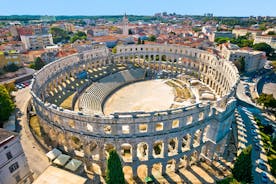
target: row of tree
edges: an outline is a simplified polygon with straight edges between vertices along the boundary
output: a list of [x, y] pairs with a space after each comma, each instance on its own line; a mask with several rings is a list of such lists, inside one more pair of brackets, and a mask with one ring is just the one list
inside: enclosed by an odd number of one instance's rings
[[276, 99], [272, 96], [274, 95], [270, 94], [261, 93], [259, 97], [258, 99], [257, 97], [257, 103], [264, 106], [266, 108], [271, 109], [273, 109], [271, 110], [276, 109]]
[[62, 29], [58, 27], [53, 27], [50, 29], [50, 33], [51, 33], [53, 37], [53, 41], [55, 44], [60, 43], [66, 43], [70, 42], [73, 43], [77, 40], [85, 40], [87, 39], [87, 35], [83, 32], [79, 31], [75, 33], [66, 31], [67, 30]]
[[229, 42], [237, 45], [240, 47], [252, 47], [253, 45], [253, 40], [249, 39], [249, 35], [245, 35], [247, 36], [240, 36], [236, 38], [231, 38], [219, 37], [215, 39], [215, 42], [219, 44], [225, 43], [229, 41], [231, 41]]
[[217, 182], [217, 184], [232, 184], [247, 183], [251, 183], [253, 182], [252, 171], [252, 162], [251, 157], [252, 149], [252, 145], [251, 145], [242, 150], [242, 151], [237, 158], [237, 159], [234, 164], [234, 166], [232, 170], [232, 176], [229, 177]]
[[2, 129], [4, 121], [8, 120], [9, 118], [9, 117], [15, 108], [15, 105], [12, 98], [11, 93], [11, 91], [15, 88], [10, 87], [6, 88], [4, 85], [0, 85], [0, 118], [0, 126]]

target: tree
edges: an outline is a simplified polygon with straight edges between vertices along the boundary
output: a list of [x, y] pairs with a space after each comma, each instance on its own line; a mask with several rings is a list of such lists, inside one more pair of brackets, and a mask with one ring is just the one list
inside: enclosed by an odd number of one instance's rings
[[14, 72], [18, 70], [19, 68], [19, 66], [13, 62], [12, 63], [8, 63], [10, 64], [5, 65], [3, 69], [7, 72]]
[[233, 61], [233, 62], [237, 68], [239, 72], [244, 72], [245, 70], [245, 61], [243, 57], [239, 58], [237, 61]]
[[252, 183], [253, 180], [251, 171], [252, 169], [252, 163], [251, 159], [252, 145], [246, 147], [240, 154], [237, 158], [236, 163], [235, 161], [234, 167], [232, 170], [233, 177], [239, 181], [239, 182]]
[[11, 83], [5, 83], [4, 86], [8, 91], [10, 95], [11, 93], [11, 92], [16, 90], [14, 82], [9, 82]]
[[32, 63], [30, 67], [36, 70], [40, 70], [45, 64], [40, 57], [37, 57], [34, 62], [35, 63]]
[[117, 150], [112, 150], [109, 152], [109, 156], [107, 162], [106, 179], [106, 183], [109, 184], [123, 184], [125, 183], [124, 176], [120, 159], [116, 151]]
[[156, 41], [156, 36], [155, 35], [151, 35], [148, 37], [148, 41], [152, 41], [152, 42]]
[[0, 108], [1, 106], [0, 115], [0, 127], [3, 127], [3, 122], [7, 120], [14, 109], [15, 107], [14, 102], [13, 102], [11, 97], [7, 89], [2, 85], [0, 85]]
[[215, 42], [219, 44], [225, 43], [229, 41], [231, 39], [223, 37], [217, 37], [219, 38], [215, 38]]
[[86, 40], [87, 39], [87, 35], [83, 32], [79, 31], [73, 35], [70, 39], [70, 42], [73, 43], [77, 40]]
[[112, 53], [116, 54], [117, 52], [117, 48], [115, 47], [113, 48], [112, 49]]
[[258, 100], [257, 98], [257, 102], [258, 104], [262, 104], [265, 106], [263, 107], [275, 109], [276, 107], [276, 99], [274, 98], [272, 94], [268, 94], [262, 93], [259, 96]]
[[141, 38], [139, 36], [138, 40], [138, 44], [141, 44]]
[[128, 29], [128, 34], [131, 35], [133, 34], [131, 29]]
[[266, 43], [265, 43], [261, 42], [263, 43], [258, 43], [253, 45], [253, 49], [255, 50], [262, 51], [266, 52], [267, 57], [268, 56], [274, 52], [274, 50], [271, 46]]
[[51, 35], [52, 33], [53, 38], [53, 42], [56, 44], [62, 42], [68, 42], [70, 38], [69, 33], [62, 29], [58, 27], [52, 27], [50, 30]]
[[270, 31], [266, 34], [271, 35], [276, 35], [276, 33], [274, 31]]

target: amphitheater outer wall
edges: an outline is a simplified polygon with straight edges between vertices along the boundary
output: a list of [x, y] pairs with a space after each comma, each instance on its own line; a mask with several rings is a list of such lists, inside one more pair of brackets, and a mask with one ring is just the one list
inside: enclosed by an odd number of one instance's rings
[[[107, 48], [100, 48], [66, 57], [49, 64], [36, 73], [31, 88], [31, 92], [35, 109], [40, 121], [41, 126], [51, 141], [53, 146], [58, 146], [70, 154], [83, 157], [87, 166], [98, 165], [103, 175], [106, 167], [107, 151], [112, 148], [116, 149], [122, 159], [123, 166], [131, 166], [133, 176], [137, 176], [137, 170], [140, 165], [147, 166], [149, 176], [154, 164], [162, 164], [162, 173], [166, 171], [166, 166], [172, 164], [177, 168], [189, 166], [202, 158], [210, 160], [221, 156], [227, 143], [236, 104], [234, 96], [239, 78], [238, 71], [231, 62], [218, 60], [215, 56], [207, 52], [182, 46], [172, 45], [134, 45], [132, 46], [118, 46], [115, 54], [110, 53]], [[50, 88], [57, 85], [63, 79], [83, 70], [100, 67], [113, 63], [125, 63], [132, 62], [145, 68], [162, 69], [177, 73], [196, 74], [197, 78], [212, 88], [220, 97], [216, 102], [200, 103], [191, 106], [163, 111], [147, 112], [119, 113], [107, 116], [97, 116], [66, 110], [44, 102]]]

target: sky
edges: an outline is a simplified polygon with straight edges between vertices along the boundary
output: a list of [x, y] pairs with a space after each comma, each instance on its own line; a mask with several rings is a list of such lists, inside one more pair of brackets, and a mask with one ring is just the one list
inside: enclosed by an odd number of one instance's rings
[[0, 15], [121, 15], [125, 13], [133, 15], [154, 15], [154, 13], [161, 12], [175, 13], [185, 15], [202, 15], [205, 13], [212, 13], [216, 16], [276, 16], [276, 0], [137, 0], [71, 0], [0, 0]]

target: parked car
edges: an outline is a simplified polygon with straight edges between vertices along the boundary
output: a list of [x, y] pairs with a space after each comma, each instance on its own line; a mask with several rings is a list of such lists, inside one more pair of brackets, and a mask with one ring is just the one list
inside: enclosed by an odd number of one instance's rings
[[255, 130], [251, 130], [251, 134], [255, 136], [256, 135], [257, 135], [256, 131]]
[[257, 136], [254, 136], [254, 142], [259, 142], [259, 140]]
[[267, 183], [268, 181], [267, 173], [266, 172], [262, 172], [261, 175], [261, 179], [263, 183]]
[[261, 151], [261, 146], [257, 143], [255, 143], [254, 149], [257, 151]]
[[262, 159], [258, 159], [257, 161], [258, 167], [262, 169], [263, 170], [267, 169], [266, 168], [266, 165]]

